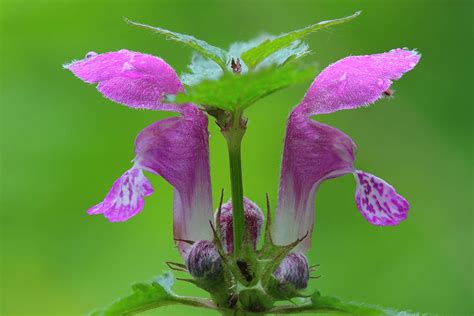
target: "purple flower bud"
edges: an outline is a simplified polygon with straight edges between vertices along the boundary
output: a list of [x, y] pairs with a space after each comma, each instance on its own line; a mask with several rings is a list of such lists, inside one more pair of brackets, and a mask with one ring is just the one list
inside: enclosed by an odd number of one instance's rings
[[209, 281], [218, 279], [222, 272], [223, 271], [222, 260], [216, 249], [215, 245], [210, 241], [206, 240], [202, 240], [195, 242], [189, 250], [186, 259], [186, 265], [191, 275], [195, 278]]
[[299, 253], [292, 252], [287, 255], [282, 261], [278, 267], [273, 274], [278, 281], [280, 286], [284, 287], [290, 283], [296, 289], [303, 289], [307, 287], [309, 278], [309, 267], [308, 262], [306, 258], [303, 254]]
[[[253, 247], [255, 250], [260, 233], [263, 221], [263, 214], [259, 207], [254, 203], [248, 199], [249, 198], [244, 197], [244, 208], [245, 218], [246, 232], [250, 237]], [[232, 202], [230, 199], [228, 202], [222, 205], [221, 210], [221, 217], [220, 215], [222, 238], [222, 242], [226, 251], [230, 254], [233, 250], [233, 220], [232, 215], [233, 207]]]

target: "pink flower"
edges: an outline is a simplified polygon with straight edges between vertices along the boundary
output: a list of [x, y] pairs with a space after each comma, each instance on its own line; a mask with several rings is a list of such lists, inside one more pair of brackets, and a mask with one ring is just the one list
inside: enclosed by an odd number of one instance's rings
[[[394, 188], [383, 180], [372, 175], [355, 169], [354, 165], [356, 146], [349, 136], [339, 130], [327, 125], [311, 120], [312, 115], [330, 113], [344, 109], [353, 109], [370, 104], [381, 98], [389, 89], [393, 80], [397, 80], [406, 72], [414, 68], [421, 57], [415, 52], [402, 49], [395, 49], [386, 53], [363, 56], [353, 56], [342, 59], [328, 67], [319, 74], [310, 87], [301, 103], [295, 107], [289, 116], [285, 140], [281, 171], [278, 203], [273, 233], [274, 239], [278, 244], [287, 244], [312, 231], [314, 220], [314, 204], [315, 194], [319, 186], [323, 181], [350, 173], [354, 174], [356, 181], [356, 205], [368, 222], [375, 225], [396, 225], [406, 218], [409, 205], [407, 201], [396, 192]], [[311, 238], [307, 238], [298, 246], [297, 251], [306, 251], [310, 245]]]
[[[85, 59], [64, 66], [86, 83], [97, 83], [97, 89], [107, 98], [132, 108], [140, 108], [152, 110], [166, 110], [178, 112], [180, 116], [160, 120], [147, 127], [138, 134], [135, 143], [135, 156], [133, 166], [116, 181], [103, 201], [89, 209], [88, 214], [102, 214], [110, 221], [125, 221], [139, 213], [143, 208], [143, 197], [153, 193], [153, 189], [143, 174], [144, 170], [161, 176], [174, 186], [174, 238], [178, 240], [191, 240], [212, 239], [212, 234], [208, 221], [212, 219], [212, 203], [209, 161], [207, 118], [194, 104], [178, 105], [162, 103], [162, 99], [165, 94], [174, 94], [184, 90], [181, 82], [173, 69], [161, 59], [150, 55], [124, 50], [102, 54], [88, 53]], [[186, 242], [179, 242], [179, 249], [183, 255], [189, 246]]]

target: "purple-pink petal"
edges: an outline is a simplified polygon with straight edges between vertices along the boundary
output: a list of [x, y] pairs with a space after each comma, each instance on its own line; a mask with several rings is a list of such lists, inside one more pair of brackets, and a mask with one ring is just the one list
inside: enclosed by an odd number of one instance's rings
[[91, 53], [87, 54], [85, 59], [73, 62], [63, 67], [71, 71], [79, 78], [85, 82], [90, 83], [98, 83], [97, 89], [107, 98], [118, 103], [134, 108], [141, 108], [153, 110], [166, 110], [180, 112], [180, 107], [174, 104], [162, 103], [163, 96], [167, 94], [175, 94], [183, 90], [183, 86], [175, 72], [168, 64], [161, 59], [151, 55], [125, 50], [121, 50], [116, 52], [110, 52], [101, 54]]
[[147, 127], [139, 133], [135, 142], [135, 153], [134, 166], [118, 179], [113, 185], [103, 202], [96, 205], [89, 209], [88, 214], [102, 214], [111, 221], [124, 221], [140, 212], [143, 207], [143, 197], [152, 194], [153, 190], [150, 184], [143, 174], [143, 170], [162, 176], [166, 180], [174, 187], [174, 205], [173, 209], [174, 231], [174, 239], [181, 240], [178, 247], [184, 258], [190, 245], [183, 240], [212, 240], [212, 233], [209, 222], [212, 218], [212, 202], [210, 178], [207, 118], [195, 105], [183, 105], [181, 116], [169, 118], [158, 121]]
[[415, 51], [411, 51], [404, 49], [395, 49], [385, 53], [361, 56], [351, 56], [340, 60], [329, 66], [320, 73], [312, 84], [307, 92], [303, 101], [300, 106], [304, 108], [306, 113], [310, 115], [329, 113], [344, 109], [352, 109], [372, 103], [381, 98], [390, 87], [393, 80], [399, 79], [404, 73], [409, 71], [414, 68], [420, 59], [420, 55]]
[[[212, 202], [210, 176], [207, 118], [199, 109], [192, 105], [184, 105], [181, 117], [173, 117], [156, 122], [139, 133], [135, 143], [136, 165], [147, 171], [160, 175], [174, 187], [174, 238], [178, 240], [212, 240], [212, 233], [209, 222], [212, 218]], [[189, 245], [185, 242], [179, 242], [180, 251], [184, 255]]]
[[409, 204], [405, 198], [398, 194], [392, 186], [383, 180], [377, 177], [365, 172], [357, 170], [354, 174], [357, 183], [356, 196], [356, 203], [357, 207], [368, 222], [375, 225], [380, 226], [398, 225], [402, 220], [406, 219], [409, 208]]
[[105, 198], [104, 201], [94, 206], [88, 210], [88, 215], [103, 214], [110, 222], [116, 222], [125, 221], [132, 217], [141, 211], [143, 207], [144, 201], [143, 197], [151, 195], [153, 192], [153, 188], [140, 169], [134, 167], [127, 171], [119, 178], [115, 181], [111, 189]]
[[[282, 163], [278, 203], [273, 231], [274, 240], [279, 244], [287, 244], [303, 236], [308, 232], [309, 236], [298, 246], [297, 251], [304, 251], [309, 247], [314, 219], [313, 213], [315, 193], [322, 181], [354, 172], [355, 145], [349, 137], [337, 129], [311, 120], [310, 115], [329, 113], [344, 109], [352, 109], [372, 103], [388, 92], [393, 80], [397, 80], [406, 72], [414, 68], [421, 57], [416, 52], [403, 49], [395, 49], [387, 53], [363, 56], [354, 56], [345, 58], [327, 67], [314, 81], [302, 101], [292, 112], [288, 120]], [[369, 222], [378, 225], [395, 225], [405, 218], [409, 203], [396, 193], [394, 189], [384, 181], [367, 174], [357, 172], [358, 187], [356, 197], [358, 207]], [[378, 187], [385, 190], [379, 194], [366, 195], [365, 190], [372, 189], [376, 191]], [[369, 183], [361, 182], [366, 177], [370, 178]]]
[[295, 250], [302, 252], [309, 248], [311, 241], [311, 235], [314, 219], [314, 206], [315, 192], [322, 181], [353, 172], [353, 162], [355, 158], [355, 145], [349, 136], [337, 129], [310, 119], [297, 107], [289, 116], [284, 147], [280, 179], [279, 196], [273, 229], [273, 236], [276, 244], [288, 244], [309, 233], [306, 239]]

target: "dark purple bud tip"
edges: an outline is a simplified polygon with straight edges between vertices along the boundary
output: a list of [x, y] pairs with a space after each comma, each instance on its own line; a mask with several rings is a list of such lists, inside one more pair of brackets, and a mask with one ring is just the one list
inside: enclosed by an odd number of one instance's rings
[[215, 246], [211, 241], [205, 240], [201, 240], [194, 243], [190, 248], [187, 255], [186, 261], [186, 265], [190, 273], [194, 278], [199, 279], [206, 280], [210, 281], [218, 279], [222, 273], [223, 269], [221, 257], [219, 255]]
[[[260, 233], [263, 221], [263, 214], [259, 207], [254, 203], [248, 199], [249, 198], [244, 197], [244, 207], [246, 231], [251, 241], [255, 250]], [[222, 205], [221, 210], [221, 217], [220, 215], [222, 238], [222, 242], [227, 252], [230, 253], [233, 251], [233, 221], [232, 214], [233, 208], [231, 199], [228, 202]]]
[[292, 285], [296, 289], [303, 289], [307, 287], [309, 278], [309, 267], [308, 262], [306, 258], [303, 254], [299, 253], [290, 253], [283, 259], [279, 266], [275, 271], [273, 275], [278, 281], [280, 286], [285, 287], [288, 285]]

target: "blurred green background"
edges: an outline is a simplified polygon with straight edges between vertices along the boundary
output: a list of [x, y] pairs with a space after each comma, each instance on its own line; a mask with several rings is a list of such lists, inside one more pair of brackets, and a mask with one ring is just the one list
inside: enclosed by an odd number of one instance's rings
[[[396, 47], [417, 48], [423, 56], [419, 65], [393, 86], [397, 91], [394, 99], [381, 101], [369, 108], [342, 112], [317, 118], [348, 133], [359, 146], [357, 167], [380, 176], [395, 186], [412, 204], [409, 219], [397, 227], [380, 228], [369, 225], [358, 212], [353, 199], [355, 185], [351, 175], [324, 183], [317, 195], [315, 232], [309, 257], [312, 263], [321, 263], [322, 278], [312, 282], [311, 287], [346, 299], [419, 312], [452, 315], [473, 314], [473, 228], [472, 111], [473, 1], [246, 1], [42, 1], [2, 0], [1, 5], [1, 107], [2, 111], [1, 220], [1, 315], [81, 315], [130, 292], [130, 283], [149, 280], [166, 269], [164, 260], [181, 260], [172, 242], [172, 188], [161, 178], [149, 176], [157, 192], [147, 199], [144, 211], [129, 222], [110, 224], [101, 216], [89, 217], [84, 210], [102, 199], [115, 179], [131, 165], [134, 137], [144, 127], [171, 113], [138, 111], [114, 104], [61, 68], [63, 63], [82, 58], [87, 51], [107, 52], [125, 48], [157, 55], [163, 58], [180, 73], [185, 70], [191, 54], [189, 49], [124, 23], [122, 17], [194, 35], [222, 48], [237, 40], [248, 40], [263, 31], [277, 34], [319, 21], [348, 15], [358, 10], [364, 11], [355, 21], [313, 34], [308, 40], [314, 53], [306, 59], [319, 62], [322, 68], [344, 56], [383, 52]], [[267, 191], [275, 204], [285, 123], [289, 111], [302, 97], [310, 82], [272, 95], [248, 109], [249, 127], [243, 150], [245, 194], [262, 206]], [[223, 139], [211, 122], [211, 165], [215, 202], [221, 186], [229, 190], [227, 160]], [[212, 312], [171, 306], [146, 315], [206, 315]], [[184, 284], [176, 284], [178, 293], [201, 295], [205, 294]]]

